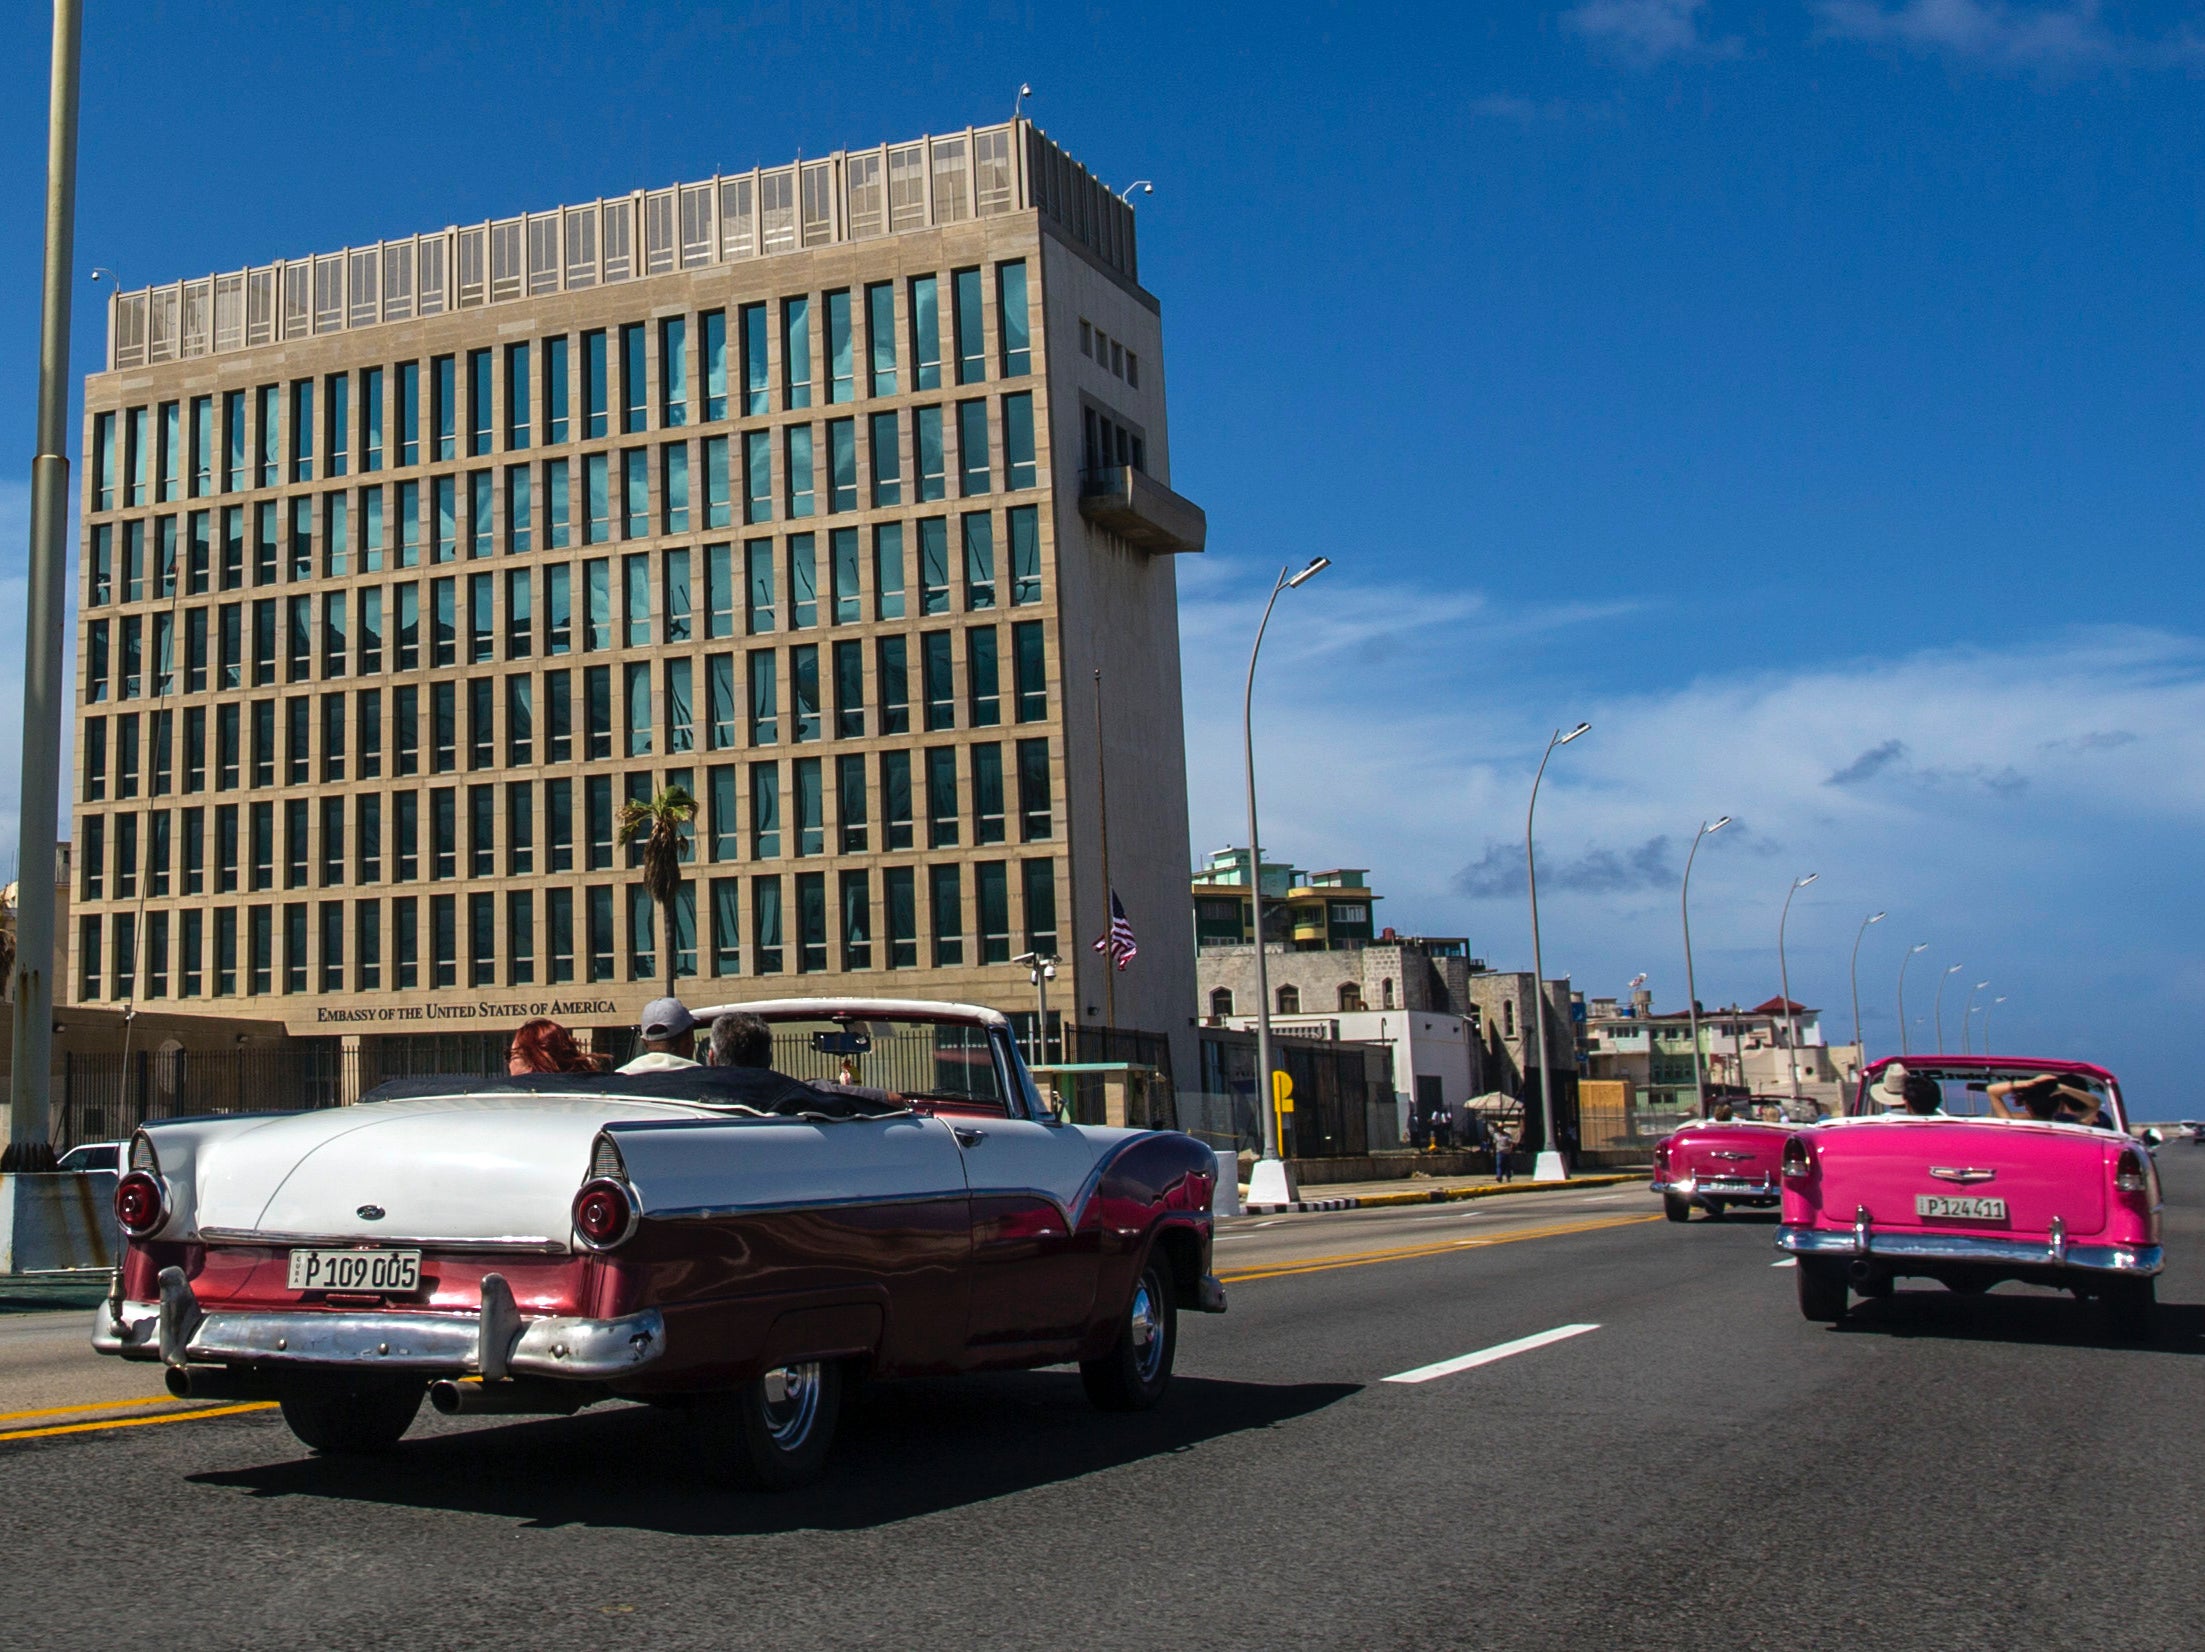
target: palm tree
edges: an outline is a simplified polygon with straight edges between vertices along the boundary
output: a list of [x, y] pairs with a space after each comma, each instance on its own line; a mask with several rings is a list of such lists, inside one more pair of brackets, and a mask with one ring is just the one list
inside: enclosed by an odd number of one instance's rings
[[682, 883], [681, 862], [688, 824], [697, 814], [697, 800], [684, 788], [673, 784], [646, 802], [631, 799], [623, 804], [617, 820], [617, 842], [624, 847], [643, 839], [642, 880], [658, 906], [664, 962], [665, 996], [675, 997], [676, 955], [673, 908]]

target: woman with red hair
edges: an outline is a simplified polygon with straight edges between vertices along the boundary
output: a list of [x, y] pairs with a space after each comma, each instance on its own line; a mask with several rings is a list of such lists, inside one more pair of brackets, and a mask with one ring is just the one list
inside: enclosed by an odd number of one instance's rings
[[580, 1049], [572, 1033], [554, 1020], [539, 1018], [524, 1023], [515, 1033], [509, 1050], [508, 1071], [513, 1076], [549, 1073], [586, 1073], [600, 1070], [600, 1062]]

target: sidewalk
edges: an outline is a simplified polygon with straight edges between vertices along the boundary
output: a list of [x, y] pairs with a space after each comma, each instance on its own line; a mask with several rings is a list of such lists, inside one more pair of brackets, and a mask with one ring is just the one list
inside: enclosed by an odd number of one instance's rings
[[1245, 1204], [1245, 1214], [1329, 1211], [1438, 1203], [1644, 1182], [1650, 1181], [1650, 1171], [1584, 1172], [1563, 1183], [1539, 1182], [1521, 1176], [1504, 1183], [1491, 1176], [1416, 1177], [1378, 1181], [1324, 1184], [1305, 1190], [1305, 1197], [1292, 1204]]

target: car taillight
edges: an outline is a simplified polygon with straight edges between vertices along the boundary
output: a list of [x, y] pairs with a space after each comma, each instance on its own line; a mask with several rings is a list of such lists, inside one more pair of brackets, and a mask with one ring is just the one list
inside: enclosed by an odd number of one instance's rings
[[2117, 1161], [2114, 1177], [2114, 1185], [2117, 1190], [2130, 1193], [2142, 1193], [2148, 1188], [2148, 1176], [2143, 1156], [2137, 1149], [2129, 1148], [2122, 1151]]
[[1666, 1168], [1671, 1158], [1671, 1142], [1665, 1138], [1656, 1143], [1654, 1151], [1656, 1166]]
[[640, 1214], [632, 1192], [625, 1183], [607, 1178], [599, 1178], [584, 1184], [577, 1194], [573, 1206], [573, 1224], [578, 1236], [587, 1247], [596, 1250], [608, 1250], [624, 1242], [635, 1230]]
[[1782, 1152], [1781, 1171], [1784, 1178], [1798, 1180], [1808, 1178], [1814, 1174], [1815, 1166], [1813, 1153], [1807, 1142], [1802, 1137], [1794, 1136], [1787, 1139]]
[[114, 1198], [114, 1208], [120, 1227], [133, 1238], [142, 1238], [156, 1231], [162, 1224], [166, 1214], [163, 1190], [153, 1176], [143, 1171], [133, 1171], [118, 1182]]

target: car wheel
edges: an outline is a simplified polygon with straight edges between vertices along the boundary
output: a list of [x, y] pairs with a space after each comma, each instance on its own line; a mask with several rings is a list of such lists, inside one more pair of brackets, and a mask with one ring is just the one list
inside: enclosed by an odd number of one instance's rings
[[700, 1402], [689, 1413], [700, 1458], [713, 1476], [750, 1489], [783, 1492], [811, 1482], [822, 1472], [838, 1421], [842, 1387], [840, 1365], [830, 1361], [806, 1361], [771, 1370], [729, 1394]]
[[425, 1385], [387, 1385], [351, 1390], [298, 1390], [279, 1396], [284, 1421], [301, 1443], [324, 1456], [358, 1456], [378, 1454], [394, 1447], [412, 1425], [426, 1391]]
[[1849, 1305], [1848, 1285], [1842, 1268], [1834, 1267], [1820, 1259], [1800, 1257], [1796, 1271], [1796, 1278], [1799, 1306], [1803, 1317], [1813, 1322], [1833, 1324], [1845, 1318]]
[[1080, 1362], [1083, 1386], [1092, 1403], [1100, 1410], [1122, 1412], [1150, 1409], [1159, 1401], [1170, 1381], [1176, 1350], [1176, 1309], [1163, 1259], [1151, 1256], [1140, 1273], [1120, 1321], [1118, 1335], [1110, 1351], [1100, 1358]]
[[2148, 1340], [2153, 1332], [2156, 1315], [2156, 1281], [2147, 1277], [2109, 1281], [2099, 1297], [2109, 1326], [2115, 1335], [2126, 1340]]
[[1665, 1218], [1672, 1223], [1684, 1223], [1690, 1220], [1692, 1205], [1689, 1198], [1673, 1194], [1665, 1194], [1663, 1198]]

